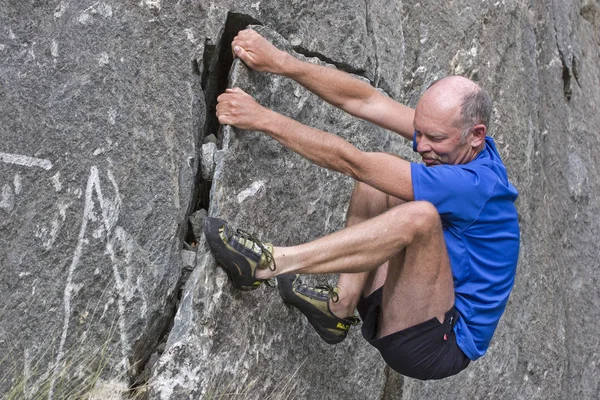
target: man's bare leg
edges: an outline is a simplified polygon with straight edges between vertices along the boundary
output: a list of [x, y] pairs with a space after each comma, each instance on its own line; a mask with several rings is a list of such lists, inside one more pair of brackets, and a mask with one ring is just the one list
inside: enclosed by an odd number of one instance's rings
[[259, 270], [255, 276], [262, 279], [285, 273], [307, 273], [312, 274], [369, 272], [376, 269], [390, 259], [385, 281], [382, 306], [383, 312], [379, 335], [384, 335], [406, 328], [435, 317], [442, 321], [445, 313], [454, 303], [453, 282], [440, 219], [436, 209], [428, 202], [409, 202], [393, 208], [377, 216], [311, 242], [297, 246], [274, 248], [277, 271]]
[[[367, 296], [384, 284], [387, 273], [387, 267], [388, 263], [386, 262], [378, 268], [367, 272], [351, 273], [341, 273], [337, 283], [339, 298], [337, 302], [330, 301], [330, 310], [337, 316], [342, 318], [353, 315], [359, 301], [361, 295]], [[404, 203], [404, 201], [386, 194], [366, 184], [357, 181], [354, 186], [347, 214], [346, 225], [348, 227], [372, 218], [397, 205]]]

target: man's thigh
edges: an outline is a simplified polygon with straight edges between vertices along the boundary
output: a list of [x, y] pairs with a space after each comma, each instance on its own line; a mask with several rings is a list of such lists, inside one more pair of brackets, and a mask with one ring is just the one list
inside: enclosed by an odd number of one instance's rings
[[419, 237], [402, 251], [390, 259], [388, 263], [387, 274], [383, 288], [380, 320], [378, 336], [382, 336], [405, 329], [436, 317], [439, 321], [443, 321], [445, 314], [454, 304], [454, 290], [452, 274], [440, 219], [429, 215], [427, 234]]

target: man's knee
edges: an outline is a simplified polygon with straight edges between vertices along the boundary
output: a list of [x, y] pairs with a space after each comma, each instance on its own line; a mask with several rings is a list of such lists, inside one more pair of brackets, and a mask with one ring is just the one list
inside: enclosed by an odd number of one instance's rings
[[428, 236], [436, 232], [441, 232], [441, 222], [439, 214], [437, 210], [430, 202], [424, 201], [416, 201], [414, 205], [415, 209], [413, 215], [414, 221], [413, 221], [415, 229], [417, 235], [424, 235]]
[[431, 203], [424, 201], [412, 201], [401, 207], [394, 208], [394, 212], [397, 213], [398, 217], [404, 220], [408, 219], [408, 226], [415, 236], [428, 236], [435, 232], [442, 232], [440, 217], [438, 211]]

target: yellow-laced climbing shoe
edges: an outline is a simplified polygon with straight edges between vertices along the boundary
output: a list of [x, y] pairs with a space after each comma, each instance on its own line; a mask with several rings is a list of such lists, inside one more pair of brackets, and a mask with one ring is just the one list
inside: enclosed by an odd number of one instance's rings
[[225, 270], [236, 288], [245, 291], [254, 290], [265, 281], [255, 277], [256, 268], [275, 270], [275, 262], [273, 256], [273, 247], [270, 243], [264, 244], [254, 235], [239, 229], [235, 231], [229, 227], [226, 221], [217, 218], [207, 217], [204, 221], [204, 231], [207, 242], [215, 259]]
[[279, 292], [284, 302], [299, 309], [306, 317], [310, 323], [322, 339], [329, 344], [337, 344], [345, 339], [351, 326], [357, 325], [361, 320], [357, 317], [353, 316], [345, 318], [340, 318], [336, 316], [331, 312], [329, 304], [330, 299], [334, 302], [338, 302], [338, 294], [337, 289], [327, 285], [311, 287], [300, 282], [299, 275], [289, 274], [284, 274], [277, 277], [278, 286]]

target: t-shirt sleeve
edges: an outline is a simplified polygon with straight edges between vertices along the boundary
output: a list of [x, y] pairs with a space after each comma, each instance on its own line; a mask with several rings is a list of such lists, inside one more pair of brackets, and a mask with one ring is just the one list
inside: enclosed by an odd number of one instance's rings
[[442, 165], [427, 167], [422, 164], [411, 163], [411, 173], [413, 189], [415, 200], [423, 200], [432, 203], [438, 211], [442, 219], [460, 229], [466, 228], [471, 222], [475, 220], [490, 197], [499, 179], [493, 174], [487, 173], [487, 168], [482, 166], [478, 168], [464, 165]]

